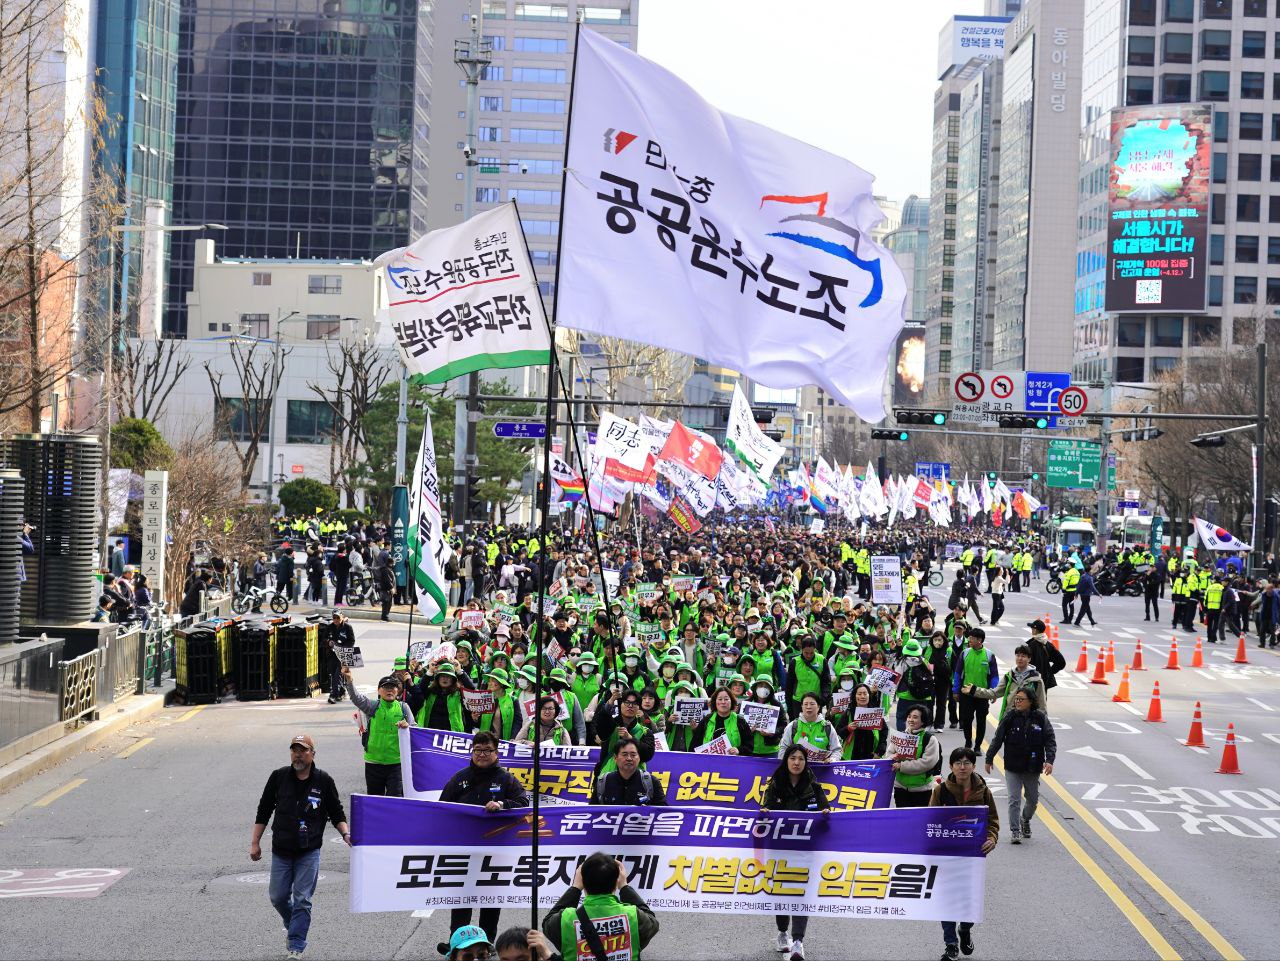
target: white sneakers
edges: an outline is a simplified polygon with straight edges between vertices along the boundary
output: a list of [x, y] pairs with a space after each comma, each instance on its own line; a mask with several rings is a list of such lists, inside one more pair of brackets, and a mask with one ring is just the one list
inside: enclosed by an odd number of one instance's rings
[[790, 961], [804, 961], [805, 957], [803, 944], [801, 940], [796, 940], [792, 942], [791, 949]]
[[792, 942], [789, 933], [785, 931], [782, 931], [777, 934], [776, 947], [777, 952], [784, 954], [792, 950]]

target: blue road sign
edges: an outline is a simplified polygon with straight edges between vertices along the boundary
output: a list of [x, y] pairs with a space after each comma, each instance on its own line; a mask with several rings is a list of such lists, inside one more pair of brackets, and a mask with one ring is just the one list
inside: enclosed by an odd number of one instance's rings
[[931, 482], [938, 480], [950, 481], [950, 464], [946, 462], [915, 462], [915, 473], [917, 477]]
[[1025, 402], [1025, 410], [1029, 413], [1041, 413], [1048, 416], [1048, 428], [1057, 428], [1058, 400], [1060, 393], [1072, 384], [1070, 372], [1038, 372], [1028, 371], [1026, 375]]
[[493, 427], [493, 433], [496, 438], [511, 439], [543, 439], [546, 434], [546, 422], [494, 422]]

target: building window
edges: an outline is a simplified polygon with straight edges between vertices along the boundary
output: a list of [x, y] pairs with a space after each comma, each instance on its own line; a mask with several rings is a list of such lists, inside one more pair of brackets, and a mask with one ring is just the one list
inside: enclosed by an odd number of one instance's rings
[[1128, 64], [1135, 66], [1155, 66], [1155, 36], [1135, 35], [1129, 36], [1128, 53]]
[[950, 325], [942, 325], [939, 334], [939, 343], [943, 346], [951, 346], [952, 342], [952, 329]]
[[271, 286], [272, 282], [272, 274], [269, 272], [253, 272], [252, 277], [252, 286]]
[[1194, 19], [1194, 0], [1165, 0], [1165, 12], [1164, 19], [1166, 23], [1191, 23]]
[[1225, 224], [1226, 194], [1213, 194], [1211, 205], [1211, 224]]
[[1239, 138], [1243, 140], [1261, 140], [1263, 136], [1264, 121], [1262, 113], [1254, 113], [1247, 112], [1239, 114]]
[[1168, 33], [1163, 36], [1162, 57], [1162, 63], [1169, 63], [1188, 64], [1192, 62], [1193, 46], [1193, 36], [1188, 33]]
[[1228, 155], [1224, 152], [1214, 152], [1212, 159], [1212, 178], [1214, 183], [1226, 183], [1228, 174]]
[[952, 364], [951, 351], [940, 351], [939, 356], [938, 369], [939, 373], [946, 374], [951, 372]]
[[526, 143], [559, 145], [564, 143], [564, 130], [558, 129], [525, 128], [516, 127], [510, 129], [510, 141], [514, 143]]
[[1229, 60], [1231, 56], [1231, 33], [1227, 30], [1204, 30], [1201, 34], [1201, 60]]
[[244, 335], [260, 339], [270, 338], [269, 315], [265, 313], [242, 313], [239, 318], [241, 331]]
[[1144, 380], [1144, 359], [1140, 357], [1116, 357], [1115, 378], [1117, 382], [1140, 383]]
[[1191, 76], [1187, 74], [1164, 74], [1161, 78], [1161, 102], [1174, 103], [1180, 103], [1189, 102], [1191, 98]]
[[1271, 197], [1269, 200], [1269, 221], [1275, 223], [1280, 222], [1280, 197]]
[[338, 275], [309, 275], [308, 280], [308, 294], [342, 294], [342, 277]]
[[567, 38], [523, 37], [516, 36], [513, 42], [513, 50], [517, 52], [546, 53], [567, 53]]
[[1268, 237], [1267, 262], [1270, 265], [1280, 264], [1280, 238], [1274, 237]]
[[[215, 399], [214, 408], [214, 419], [216, 434], [219, 440], [243, 442], [248, 443], [267, 434], [270, 415], [270, 399], [251, 399], [246, 410], [245, 398], [226, 397], [219, 400]], [[260, 426], [261, 432], [256, 431]]]
[[1222, 71], [1201, 71], [1199, 80], [1200, 88], [1200, 100], [1225, 101], [1229, 99], [1229, 73]]
[[506, 5], [506, 0], [484, 0], [483, 7], [483, 14], [486, 18], [505, 19], [507, 14]]
[[1252, 304], [1257, 302], [1257, 277], [1234, 277], [1233, 302], [1237, 304]]
[[529, 253], [531, 263], [536, 266], [553, 267], [557, 264], [556, 252], [552, 250], [531, 250]]
[[1251, 58], [1266, 58], [1266, 31], [1253, 31], [1245, 30], [1242, 35], [1242, 57]]
[[1221, 322], [1219, 318], [1213, 317], [1194, 317], [1192, 321], [1192, 339], [1190, 347], [1220, 347], [1221, 335]]
[[1128, 0], [1128, 23], [1132, 25], [1155, 26], [1156, 0]]
[[[1274, 141], [1280, 140], [1280, 114], [1271, 114], [1271, 139]], [[1276, 36], [1280, 37], [1280, 32], [1278, 32]]]
[[1183, 339], [1183, 318], [1179, 316], [1160, 315], [1153, 318], [1152, 347], [1182, 347]]
[[566, 73], [565, 69], [532, 67], [514, 67], [512, 73], [512, 80], [517, 83], [562, 84], [566, 82]]
[[562, 114], [565, 109], [565, 101], [560, 98], [527, 98], [513, 97], [511, 103], [511, 112], [527, 113]]
[[1208, 280], [1208, 302], [1209, 306], [1221, 306], [1223, 301], [1223, 278], [1219, 275], [1211, 275]]
[[519, 188], [508, 189], [507, 197], [509, 201], [513, 200], [520, 204], [543, 205], [559, 205], [562, 193], [558, 190]]
[[1273, 306], [1280, 304], [1280, 278], [1272, 277], [1266, 278], [1266, 303]]
[[493, 187], [475, 187], [475, 201], [478, 203], [499, 203], [501, 200], [501, 189], [495, 186]]
[[503, 96], [486, 95], [479, 98], [481, 112], [487, 111], [500, 112], [503, 110]]
[[1213, 117], [1213, 139], [1218, 142], [1227, 143], [1230, 138], [1229, 131], [1229, 124], [1230, 116], [1228, 111], [1215, 111]]
[[499, 52], [505, 50], [506, 44], [506, 39], [505, 35], [484, 35], [483, 40], [488, 42], [492, 51]]
[[1201, 0], [1201, 14], [1202, 18], [1211, 19], [1230, 19], [1232, 15], [1232, 0]]
[[332, 409], [325, 401], [311, 400], [287, 400], [286, 442], [293, 444], [312, 444], [327, 443], [334, 437], [334, 418]]
[[515, 7], [515, 19], [544, 20], [568, 20], [568, 6], [563, 4], [516, 2]]
[[1151, 379], [1156, 380], [1162, 375], [1173, 371], [1179, 366], [1180, 360], [1178, 357], [1168, 356], [1159, 356], [1151, 358]]
[[[503, 82], [505, 75], [505, 68], [501, 65], [489, 65], [483, 71], [480, 78], [482, 81], [493, 82]], [[464, 78], [463, 86], [466, 82]]]
[[1280, 154], [1271, 156], [1270, 165], [1270, 180], [1273, 182], [1280, 181]]
[[554, 297], [555, 293], [555, 283], [548, 281], [540, 281], [537, 286], [541, 296], [546, 297]]
[[1243, 0], [1243, 15], [1249, 17], [1267, 17], [1267, 0]]
[[1118, 347], [1133, 347], [1142, 348], [1146, 346], [1145, 339], [1145, 317], [1120, 317], [1117, 321], [1117, 328], [1116, 343]]
[[509, 161], [516, 170], [524, 166], [530, 174], [548, 174], [559, 175], [563, 167], [562, 161], [556, 159], [534, 158], [526, 158]]
[[339, 315], [307, 315], [307, 340], [326, 340], [336, 338], [340, 336], [341, 321]]
[[1260, 218], [1260, 195], [1237, 194], [1237, 205], [1236, 217], [1237, 221], [1258, 222]]
[[1241, 74], [1240, 97], [1244, 99], [1265, 99], [1265, 73], [1248, 71]]
[[522, 218], [521, 222], [525, 235], [556, 236], [558, 233], [558, 221], [540, 220], [529, 220]]
[[1126, 79], [1126, 105], [1146, 105], [1153, 104], [1154, 79], [1148, 76], [1131, 76]]
[[1237, 175], [1239, 180], [1246, 181], [1260, 181], [1262, 170], [1262, 154], [1249, 154], [1243, 153], [1238, 156], [1238, 166]]
[[501, 128], [497, 126], [481, 126], [477, 128], [477, 140], [484, 142], [501, 142]]
[[1210, 265], [1223, 265], [1224, 261], [1224, 249], [1225, 247], [1224, 236], [1220, 234], [1214, 234], [1210, 236]]

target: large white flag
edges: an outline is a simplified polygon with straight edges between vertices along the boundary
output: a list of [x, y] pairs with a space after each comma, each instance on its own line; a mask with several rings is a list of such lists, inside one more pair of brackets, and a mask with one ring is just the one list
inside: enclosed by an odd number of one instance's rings
[[432, 623], [442, 623], [447, 605], [448, 587], [442, 572], [453, 552], [443, 535], [437, 466], [430, 414], [428, 410], [412, 482], [409, 489], [410, 500], [407, 542], [411, 572], [417, 585], [418, 605], [423, 615]]
[[508, 368], [549, 363], [550, 341], [542, 303], [514, 203], [508, 203], [486, 211], [459, 225], [429, 232], [412, 244], [380, 255], [374, 264], [384, 270], [389, 303], [386, 315], [408, 369], [431, 383], [442, 383], [459, 375], [490, 368]]
[[872, 176], [847, 161], [754, 123], [716, 111], [672, 73], [585, 28], [579, 32], [561, 242], [558, 320], [563, 326], [631, 339], [707, 358], [775, 389], [817, 384], [869, 422], [882, 419], [886, 361], [901, 327], [906, 283], [891, 256], [871, 240], [869, 230], [884, 218], [873, 198]]
[[735, 383], [730, 407], [725, 439], [725, 446], [737, 456], [754, 474], [767, 483], [785, 450], [784, 446], [766, 436], [756, 423], [750, 407], [739, 385]]
[[1193, 516], [1196, 533], [1202, 545], [1205, 549], [1216, 551], [1235, 551], [1249, 550], [1252, 546], [1241, 541], [1225, 529], [1211, 524], [1197, 517]]

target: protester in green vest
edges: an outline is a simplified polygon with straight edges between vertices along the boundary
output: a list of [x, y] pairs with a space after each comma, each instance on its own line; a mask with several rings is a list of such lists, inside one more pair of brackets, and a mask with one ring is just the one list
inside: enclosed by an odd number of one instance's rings
[[457, 680], [457, 669], [453, 663], [446, 661], [438, 666], [434, 677], [425, 676], [407, 693], [410, 706], [418, 705], [415, 714], [418, 726], [457, 732], [469, 731], [469, 717], [463, 709], [462, 699]]
[[[879, 708], [878, 693], [864, 683], [857, 683], [852, 692], [849, 710], [832, 718], [832, 723], [843, 745], [840, 754], [840, 760], [864, 760], [882, 757], [887, 746], [888, 726], [882, 711], [878, 725], [864, 726], [857, 725], [857, 708]], [[847, 668], [845, 677], [855, 673], [852, 668]]]
[[995, 688], [999, 677], [996, 656], [985, 648], [985, 632], [980, 628], [970, 628], [967, 636], [968, 646], [955, 658], [953, 676], [953, 692], [958, 696], [960, 726], [965, 736], [965, 746], [980, 752], [986, 729], [988, 702], [972, 693], [963, 693], [979, 688]]
[[896, 756], [893, 765], [895, 773], [894, 806], [899, 808], [928, 806], [934, 782], [934, 776], [941, 772], [942, 756], [940, 740], [931, 729], [932, 713], [929, 707], [922, 703], [911, 706], [905, 720], [905, 733], [917, 736], [915, 748], [911, 754]]
[[547, 691], [554, 696], [559, 695], [565, 701], [566, 715], [561, 722], [570, 737], [571, 743], [585, 745], [587, 735], [585, 717], [580, 704], [570, 688], [570, 678], [562, 667], [557, 666], [547, 673], [545, 680]]
[[585, 722], [590, 723], [594, 717], [601, 685], [598, 660], [594, 652], [584, 651], [577, 659], [574, 670], [574, 675], [570, 688], [582, 710]]
[[608, 700], [598, 708], [595, 719], [596, 739], [602, 748], [597, 774], [606, 773], [614, 769], [614, 748], [620, 739], [633, 739], [639, 743], [642, 763], [647, 763], [654, 755], [656, 748], [653, 729], [644, 722], [640, 693], [623, 685], [610, 685], [610, 695]]
[[713, 741], [723, 734], [729, 743], [728, 754], [736, 755], [753, 745], [752, 737], [753, 733], [746, 723], [736, 712], [737, 700], [727, 688], [721, 688], [715, 692], [711, 702], [712, 711], [696, 729], [690, 746], [695, 749]]
[[825, 754], [827, 760], [836, 753], [840, 746], [839, 736], [832, 724], [821, 712], [822, 703], [816, 693], [808, 692], [802, 696], [800, 703], [800, 715], [790, 722], [784, 731], [779, 743], [778, 756], [782, 757], [788, 748], [797, 743], [803, 744], [816, 754]]
[[474, 730], [492, 731], [502, 740], [510, 740], [517, 736], [522, 721], [521, 710], [518, 698], [511, 694], [511, 683], [507, 671], [501, 668], [494, 668], [487, 677], [487, 689], [494, 696], [495, 710], [487, 712], [471, 712]]
[[821, 702], [825, 702], [829, 693], [830, 686], [823, 660], [817, 655], [817, 641], [811, 634], [805, 633], [799, 639], [799, 653], [793, 657], [790, 663], [786, 681], [786, 704], [789, 714], [794, 716], [800, 714], [800, 698], [806, 693], [818, 693]]
[[[590, 961], [598, 957], [606, 957], [611, 961], [641, 961], [643, 951], [658, 933], [659, 923], [655, 915], [626, 880], [626, 869], [609, 854], [597, 852], [588, 856], [578, 868], [571, 885], [545, 918], [542, 929], [547, 939], [566, 961]], [[597, 927], [594, 921], [607, 918], [608, 922]], [[606, 937], [610, 946], [607, 952], [604, 947]]]
[[543, 695], [538, 698], [535, 714], [527, 720], [517, 739], [522, 742], [534, 744], [549, 744], [555, 746], [567, 746], [571, 744], [569, 732], [559, 719], [560, 703], [553, 695]]
[[398, 729], [412, 727], [413, 717], [408, 705], [399, 699], [402, 686], [399, 678], [394, 675], [384, 677], [379, 681], [377, 699], [371, 699], [359, 693], [355, 688], [349, 667], [343, 666], [341, 673], [352, 704], [368, 718], [364, 757], [367, 794], [399, 797], [404, 796], [400, 763], [401, 757]]
[[750, 693], [748, 698], [751, 702], [776, 706], [780, 709], [772, 732], [753, 731], [750, 755], [758, 757], [777, 757], [778, 745], [788, 721], [785, 708], [780, 705], [776, 697], [774, 684], [768, 675], [760, 675], [751, 680]]

